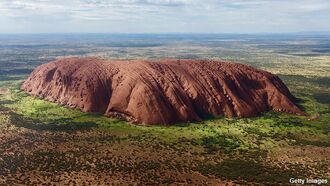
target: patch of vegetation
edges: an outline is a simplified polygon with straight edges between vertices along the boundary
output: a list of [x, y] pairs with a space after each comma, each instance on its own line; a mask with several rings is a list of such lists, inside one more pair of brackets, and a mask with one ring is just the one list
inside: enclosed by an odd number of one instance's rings
[[330, 107], [330, 98], [329, 93], [323, 92], [319, 92], [321, 93], [314, 93], [313, 96], [316, 100], [318, 102], [324, 104], [328, 104]]
[[201, 145], [206, 148], [208, 153], [212, 153], [219, 150], [224, 150], [228, 152], [232, 151], [239, 147], [240, 146], [240, 142], [238, 138], [235, 142], [233, 139], [229, 138], [225, 137], [227, 136], [216, 134], [218, 135], [212, 136], [202, 137], [201, 140]]
[[56, 131], [60, 131], [73, 132], [81, 130], [86, 130], [91, 128], [96, 127], [96, 124], [92, 122], [74, 122], [73, 120], [65, 118], [63, 119], [58, 119], [53, 121], [49, 123], [44, 123], [35, 119], [31, 119], [24, 117], [21, 115], [15, 113], [11, 113], [9, 119], [11, 124], [16, 125], [14, 126], [22, 127], [35, 130], [43, 130]]
[[202, 165], [197, 168], [197, 170], [205, 175], [212, 175], [216, 176], [225, 180], [237, 180], [236, 183], [243, 184], [247, 184], [247, 182], [251, 182], [267, 184], [277, 183], [287, 184], [290, 178], [301, 177], [305, 176], [304, 170], [299, 170], [298, 172], [294, 172], [289, 170], [285, 170], [273, 167], [269, 165], [266, 165], [262, 162], [251, 160], [231, 159], [229, 160], [225, 160], [219, 163]]
[[[307, 117], [298, 116], [281, 113], [270, 112], [264, 113], [257, 117], [253, 118], [230, 119], [221, 117], [207, 120], [200, 123], [180, 124], [168, 127], [164, 126], [155, 126], [151, 127], [132, 125], [120, 120], [105, 117], [99, 114], [94, 114], [84, 113], [80, 111], [63, 107], [57, 104], [31, 97], [16, 89], [12, 89], [11, 98], [4, 105], [16, 112], [11, 115], [11, 119], [15, 125], [33, 129], [46, 130], [55, 130], [72, 131], [94, 127], [101, 128], [108, 130], [113, 134], [136, 141], [151, 141], [158, 140], [166, 144], [177, 144], [182, 143], [181, 139], [184, 138], [192, 144], [197, 144], [203, 146], [207, 152], [242, 150], [250, 150], [255, 151], [256, 149], [265, 150], [277, 148], [284, 145], [295, 144], [300, 141], [310, 141], [310, 139], [318, 139], [322, 145], [329, 139], [329, 135], [325, 132], [330, 124], [325, 122], [330, 116], [329, 114], [322, 114], [318, 120], [313, 121], [309, 121]], [[318, 110], [326, 110], [326, 106], [318, 103]], [[303, 104], [310, 105], [310, 101]], [[310, 108], [309, 111], [314, 108]]]

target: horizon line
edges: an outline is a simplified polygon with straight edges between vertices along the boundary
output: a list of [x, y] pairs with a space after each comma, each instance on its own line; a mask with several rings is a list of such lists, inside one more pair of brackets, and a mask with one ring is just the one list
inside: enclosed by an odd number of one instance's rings
[[59, 33], [51, 32], [28, 32], [2, 33], [0, 31], [0, 35], [61, 35], [82, 34], [101, 34], [126, 35], [180, 35], [178, 34], [187, 35], [215, 35], [219, 34], [228, 35], [263, 35], [261, 34], [267, 35], [271, 34], [275, 35], [288, 34], [323, 34], [330, 35], [330, 31], [300, 31], [295, 32], [135, 32], [137, 33], [131, 32], [57, 32]]

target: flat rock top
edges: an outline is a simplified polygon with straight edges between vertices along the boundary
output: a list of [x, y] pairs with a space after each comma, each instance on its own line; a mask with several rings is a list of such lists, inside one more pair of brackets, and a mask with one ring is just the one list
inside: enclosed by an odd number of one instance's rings
[[88, 112], [101, 112], [108, 116], [124, 119], [135, 123], [154, 124], [171, 124], [176, 122], [199, 121], [205, 117], [223, 115], [229, 117], [243, 117], [254, 116], [261, 112], [272, 110], [296, 114], [305, 114], [293, 103], [294, 99], [288, 89], [278, 77], [268, 72], [256, 69], [246, 65], [218, 61], [198, 60], [162, 60], [146, 61], [142, 60], [128, 61], [109, 61], [92, 58], [62, 58], [37, 67], [20, 88], [31, 95], [41, 97], [50, 101], [59, 103]]

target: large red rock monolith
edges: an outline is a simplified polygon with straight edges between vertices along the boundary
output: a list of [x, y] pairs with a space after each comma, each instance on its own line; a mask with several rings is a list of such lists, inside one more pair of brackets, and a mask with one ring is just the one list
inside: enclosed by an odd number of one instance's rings
[[304, 114], [294, 103], [294, 99], [288, 89], [278, 77], [268, 72], [256, 69], [246, 65], [218, 61], [198, 60], [165, 60], [145, 61], [141, 60], [129, 61], [109, 61], [93, 58], [63, 58], [39, 66], [34, 70], [21, 87], [26, 92], [31, 95], [41, 97], [52, 102], [59, 103], [88, 112], [99, 112], [111, 117], [121, 118], [135, 123], [154, 124], [171, 124], [177, 122], [198, 121], [207, 116], [216, 116], [223, 115], [229, 117], [241, 117], [254, 116], [261, 112], [272, 110], [296, 114]]

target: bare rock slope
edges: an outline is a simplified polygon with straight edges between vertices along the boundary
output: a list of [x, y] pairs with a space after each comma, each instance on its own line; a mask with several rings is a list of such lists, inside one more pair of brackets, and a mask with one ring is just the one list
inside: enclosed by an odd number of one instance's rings
[[228, 117], [239, 117], [254, 116], [263, 111], [272, 110], [296, 114], [304, 114], [294, 103], [293, 98], [288, 89], [278, 77], [270, 73], [250, 67], [246, 65], [217, 61], [195, 60], [127, 61], [106, 61], [94, 58], [63, 58], [40, 66], [35, 69], [24, 83], [21, 88], [29, 94], [88, 112], [99, 112], [111, 117], [121, 118], [135, 123], [156, 124], [171, 124], [176, 122], [193, 121], [198, 121], [207, 116], [213, 116], [224, 115]]

